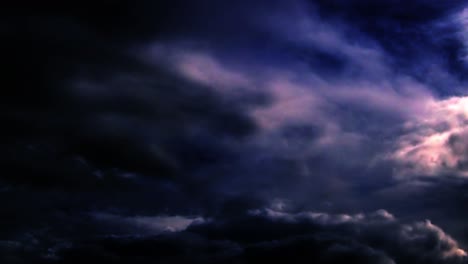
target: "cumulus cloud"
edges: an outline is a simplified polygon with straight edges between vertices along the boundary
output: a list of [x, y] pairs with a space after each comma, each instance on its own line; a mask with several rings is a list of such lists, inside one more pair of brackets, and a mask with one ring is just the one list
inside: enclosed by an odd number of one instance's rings
[[[266, 208], [262, 210], [251, 211], [252, 215], [266, 218], [275, 221], [292, 224], [302, 224], [306, 223], [317, 224], [326, 230], [331, 230], [338, 229], [337, 233], [341, 236], [346, 236], [368, 246], [377, 252], [384, 252], [388, 256], [397, 255], [392, 258], [397, 259], [402, 258], [402, 263], [406, 263], [405, 258], [414, 259], [415, 263], [427, 261], [441, 262], [456, 263], [467, 260], [467, 254], [458, 244], [455, 240], [448, 235], [440, 228], [432, 223], [428, 220], [420, 222], [408, 223], [401, 221], [385, 210], [379, 210], [372, 213], [362, 214], [334, 214], [314, 212], [308, 212], [290, 213]], [[351, 229], [340, 230], [340, 227], [351, 226]]]
[[[295, 212], [276, 211], [270, 207], [251, 211], [246, 215], [240, 215], [233, 219], [219, 219], [190, 226], [186, 231], [155, 236], [112, 237], [87, 241], [86, 245], [79, 244], [58, 251], [56, 260], [60, 263], [68, 261], [78, 252], [83, 252], [79, 259], [86, 260], [91, 257], [106, 261], [120, 255], [119, 250], [130, 250], [131, 254], [125, 254], [119, 263], [128, 263], [136, 260], [135, 253], [146, 261], [155, 260], [182, 263], [198, 260], [213, 263], [223, 263], [227, 262], [246, 263], [275, 260], [286, 261], [294, 259], [304, 261], [310, 260], [316, 263], [341, 263], [345, 261], [353, 263], [466, 263], [466, 253], [455, 240], [429, 221], [409, 223], [400, 220], [385, 210], [380, 210], [371, 213], [349, 214], [335, 214], [323, 212], [318, 213], [305, 211]], [[161, 251], [156, 249], [161, 247], [167, 250]]]
[[283, 220], [289, 222], [293, 222], [310, 221], [326, 225], [336, 225], [348, 223], [368, 223], [373, 220], [382, 221], [392, 221], [395, 219], [394, 216], [385, 210], [379, 210], [371, 214], [367, 215], [361, 213], [353, 215], [343, 214], [330, 214], [318, 212], [303, 212], [295, 214], [279, 211], [273, 210], [275, 209], [266, 208], [262, 210], [254, 210], [250, 212], [252, 215], [261, 216], [275, 220]]
[[[412, 251], [418, 251], [418, 247], [420, 247], [421, 252], [418, 252], [418, 254], [422, 253], [427, 256], [430, 256], [434, 254], [439, 258], [445, 259], [446, 258], [460, 258], [464, 259], [467, 255], [465, 251], [458, 246], [458, 243], [449, 236], [445, 234], [443, 230], [438, 227], [434, 225], [428, 220], [416, 223], [412, 225], [404, 225], [401, 229], [401, 237], [405, 244], [407, 244]], [[437, 242], [436, 246], [430, 250], [424, 252], [424, 247], [423, 243], [418, 242], [424, 240], [429, 240], [435, 239]]]

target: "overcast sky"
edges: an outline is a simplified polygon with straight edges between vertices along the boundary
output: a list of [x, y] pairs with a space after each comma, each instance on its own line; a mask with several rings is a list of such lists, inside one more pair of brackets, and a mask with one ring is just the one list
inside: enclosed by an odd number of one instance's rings
[[0, 169], [0, 263], [258, 263], [278, 261], [293, 263], [468, 263], [468, 123], [468, 1], [458, 0], [287, 0], [225, 1], [206, 0], [138, 1], [74, 1], [0, 4], [2, 83], [0, 93]]

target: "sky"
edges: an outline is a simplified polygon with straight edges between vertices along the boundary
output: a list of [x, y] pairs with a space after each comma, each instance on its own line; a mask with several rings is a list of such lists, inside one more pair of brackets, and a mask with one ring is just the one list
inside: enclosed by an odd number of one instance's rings
[[0, 262], [8, 264], [127, 263], [354, 263], [393, 264], [468, 263], [468, 39], [468, 1], [459, 0], [284, 0], [226, 1], [204, 0], [141, 1], [73, 0], [64, 2], [0, 3], [2, 86], [0, 93], [0, 200]]

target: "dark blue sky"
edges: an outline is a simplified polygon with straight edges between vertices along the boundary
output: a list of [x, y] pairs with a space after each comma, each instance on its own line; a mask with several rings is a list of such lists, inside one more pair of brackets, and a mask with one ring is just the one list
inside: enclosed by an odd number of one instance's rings
[[84, 1], [0, 4], [1, 59], [5, 67], [0, 95], [1, 149], [0, 198], [4, 201], [0, 221], [0, 263], [256, 263], [272, 261], [335, 263], [467, 263], [468, 231], [466, 207], [468, 179], [468, 1], [328, 0], [188, 1]]

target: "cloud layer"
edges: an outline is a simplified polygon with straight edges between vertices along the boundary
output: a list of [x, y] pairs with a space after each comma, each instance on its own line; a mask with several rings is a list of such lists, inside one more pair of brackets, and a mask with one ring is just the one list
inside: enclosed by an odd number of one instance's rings
[[290, 213], [267, 208], [252, 211], [249, 214], [232, 219], [221, 220], [189, 226], [188, 231], [173, 235], [163, 235], [152, 237], [129, 237], [125, 238], [111, 237], [86, 242], [73, 247], [65, 247], [55, 253], [65, 262], [96, 260], [106, 263], [110, 261], [121, 263], [143, 262], [153, 260], [177, 263], [209, 262], [250, 263], [258, 261], [313, 261], [317, 263], [376, 263], [466, 263], [466, 252], [444, 231], [427, 220], [422, 222], [406, 223], [402, 222], [383, 209], [367, 214], [358, 214], [354, 215], [308, 212]]
[[301, 260], [320, 263], [465, 263], [468, 232], [465, 211], [468, 169], [468, 116], [466, 46], [466, 1], [428, 1], [310, 0], [239, 1], [227, 4], [216, 1], [83, 1], [62, 4], [42, 3], [25, 6], [13, 3], [2, 4], [0, 22], [2, 61], [6, 66], [0, 97], [0, 166], [0, 199], [6, 201], [1, 210], [0, 241], [0, 260], [6, 263], [80, 263], [91, 260], [106, 263], [256, 263], [271, 260]]

